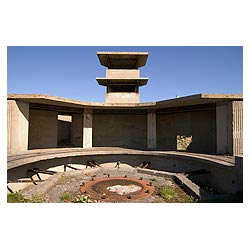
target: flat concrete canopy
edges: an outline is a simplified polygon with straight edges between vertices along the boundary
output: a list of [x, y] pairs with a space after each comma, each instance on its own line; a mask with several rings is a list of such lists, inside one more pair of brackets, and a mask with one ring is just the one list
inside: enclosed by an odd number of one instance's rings
[[148, 80], [148, 78], [115, 78], [117, 79], [111, 78], [96, 78], [96, 79], [99, 84], [99, 85], [106, 86], [116, 84], [123, 84], [130, 85], [143, 86], [147, 84]]
[[109, 68], [110, 69], [137, 69], [145, 65], [148, 57], [148, 52], [97, 52], [97, 54], [101, 64], [102, 65]]
[[121, 109], [125, 108], [138, 109], [151, 109], [170, 108], [188, 106], [196, 105], [209, 104], [228, 101], [243, 101], [243, 94], [199, 94], [188, 96], [171, 99], [162, 101], [155, 102], [137, 103], [115, 103], [117, 104], [110, 103], [106, 103], [88, 102], [53, 96], [41, 94], [8, 94], [8, 100], [18, 100], [31, 103], [44, 105], [48, 106], [70, 108], [85, 109], [83, 108], [98, 109]]

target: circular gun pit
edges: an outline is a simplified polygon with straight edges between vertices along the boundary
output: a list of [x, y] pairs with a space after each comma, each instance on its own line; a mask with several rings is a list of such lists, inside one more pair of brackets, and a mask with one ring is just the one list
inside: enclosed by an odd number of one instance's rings
[[115, 176], [117, 177], [95, 178], [90, 180], [81, 185], [80, 189], [80, 193], [88, 195], [93, 199], [100, 201], [101, 200], [104, 202], [129, 202], [143, 199], [153, 194], [155, 189], [153, 185], [149, 182], [145, 180], [129, 177], [123, 177]]

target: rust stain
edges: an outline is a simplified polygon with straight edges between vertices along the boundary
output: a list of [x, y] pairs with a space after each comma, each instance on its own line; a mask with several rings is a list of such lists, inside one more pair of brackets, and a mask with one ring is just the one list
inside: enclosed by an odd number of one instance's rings
[[[93, 199], [105, 202], [130, 202], [134, 200], [140, 200], [145, 198], [153, 194], [155, 190], [154, 186], [149, 182], [145, 180], [135, 178], [131, 177], [117, 176], [116, 177], [112, 177], [108, 178], [109, 177], [101, 178], [96, 178], [93, 180], [88, 181], [83, 184], [85, 185], [80, 186], [80, 192], [84, 194], [88, 195]], [[119, 185], [117, 184], [129, 185], [133, 184], [141, 187], [141, 190], [127, 194], [120, 195], [120, 194], [112, 192], [107, 189], [107, 187], [114, 185]]]

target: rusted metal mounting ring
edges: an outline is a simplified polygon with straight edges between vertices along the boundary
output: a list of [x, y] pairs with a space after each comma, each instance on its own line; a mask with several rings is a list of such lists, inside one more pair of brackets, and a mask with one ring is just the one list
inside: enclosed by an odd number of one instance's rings
[[[93, 180], [85, 182], [85, 186], [80, 186], [80, 191], [81, 193], [85, 193], [87, 192], [90, 197], [91, 198], [97, 200], [104, 200], [103, 195], [105, 192], [105, 202], [126, 202], [136, 200], [140, 200], [152, 195], [155, 190], [154, 186], [147, 181], [142, 179], [135, 178], [127, 176], [128, 177], [122, 176], [114, 176], [116, 177], [104, 178], [96, 178]], [[108, 190], [107, 187], [115, 186], [116, 185], [125, 185], [123, 186], [132, 185], [136, 185], [140, 187], [142, 188], [138, 191], [133, 192], [124, 194], [119, 194]]]

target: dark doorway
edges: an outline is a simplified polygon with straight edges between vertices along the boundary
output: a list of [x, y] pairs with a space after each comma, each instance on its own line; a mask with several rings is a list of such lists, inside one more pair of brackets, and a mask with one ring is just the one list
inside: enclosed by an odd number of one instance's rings
[[58, 131], [57, 146], [60, 147], [68, 147], [72, 146], [71, 143], [71, 134], [72, 116], [70, 115], [58, 115]]

